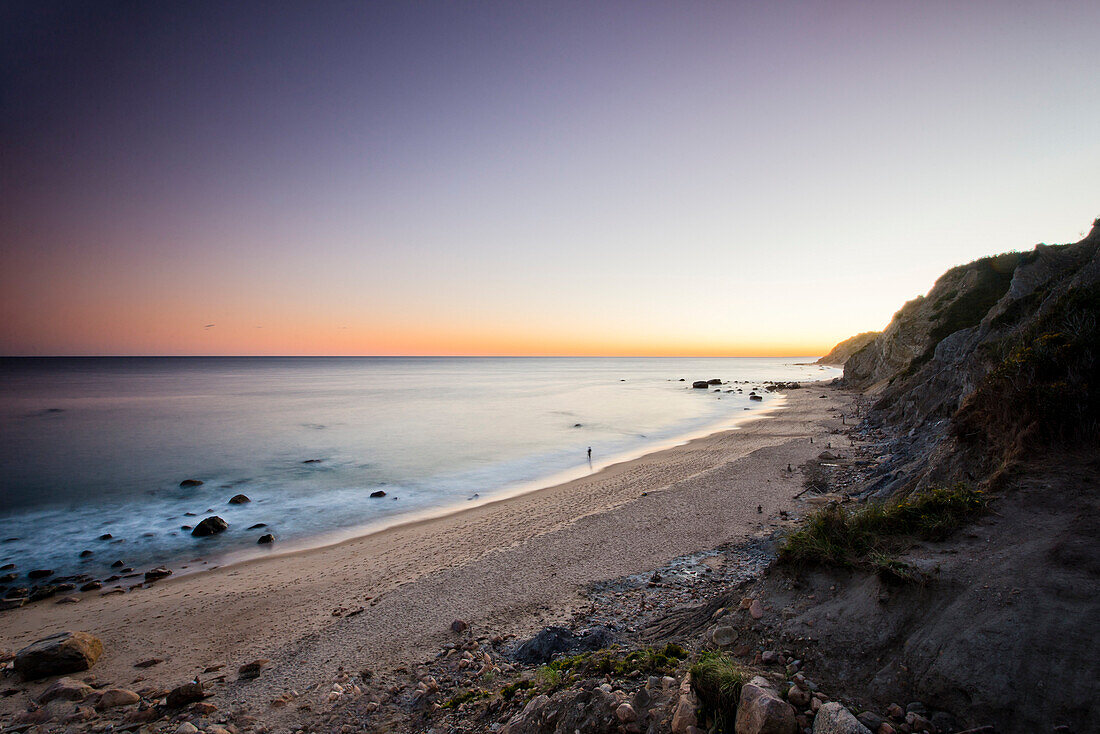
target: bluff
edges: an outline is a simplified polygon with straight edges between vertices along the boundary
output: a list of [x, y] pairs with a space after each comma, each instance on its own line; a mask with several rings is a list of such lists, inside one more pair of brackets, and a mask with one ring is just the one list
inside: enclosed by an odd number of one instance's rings
[[816, 635], [836, 677], [883, 699], [906, 692], [960, 713], [971, 725], [991, 723], [1001, 732], [1050, 731], [1055, 724], [1084, 732], [1100, 721], [1100, 649], [1094, 632], [1100, 625], [1100, 222], [1096, 220], [1089, 235], [1079, 242], [993, 256], [954, 268], [939, 278], [928, 293], [903, 305], [883, 332], [846, 360], [841, 384], [871, 400], [863, 422], [852, 432], [870, 442], [877, 457], [872, 475], [846, 493], [855, 499], [896, 501], [959, 482], [983, 491], [990, 501], [988, 514], [943, 542], [921, 542], [894, 559], [901, 567], [922, 569], [924, 582], [893, 587], [871, 573], [822, 569], [816, 573], [839, 590], [832, 599], [791, 622], [799, 633]]
[[[882, 333], [845, 361], [843, 383], [874, 398], [870, 421], [905, 437], [909, 447], [903, 453], [923, 463], [903, 472], [906, 486], [949, 479], [995, 477], [1049, 448], [1066, 449], [1096, 440], [1100, 426], [1100, 337], [1100, 220], [1096, 220], [1088, 237], [1069, 245], [1037, 245], [1032, 251], [1000, 254], [954, 268], [939, 278], [927, 295], [905, 303]], [[899, 487], [893, 486], [881, 494], [892, 495]]]
[[851, 356], [860, 351], [883, 332], [869, 331], [849, 338], [837, 344], [828, 354], [817, 360], [816, 364], [843, 366]]

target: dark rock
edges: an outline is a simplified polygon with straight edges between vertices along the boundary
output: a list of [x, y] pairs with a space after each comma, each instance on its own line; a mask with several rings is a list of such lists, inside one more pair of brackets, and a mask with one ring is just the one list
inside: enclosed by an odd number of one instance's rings
[[250, 498], [243, 494], [237, 494], [231, 498], [228, 502], [228, 504], [235, 505], [245, 504], [251, 502]]
[[9, 583], [16, 580], [17, 576], [15, 573], [8, 573], [0, 577], [0, 583], [5, 584]]
[[165, 567], [158, 567], [145, 572], [144, 577], [146, 582], [154, 581], [165, 578], [171, 575], [172, 571]]
[[93, 687], [81, 681], [67, 677], [62, 677], [52, 684], [38, 696], [37, 703], [43, 705], [54, 700], [82, 701], [94, 692]]
[[238, 669], [238, 677], [242, 680], [248, 680], [257, 678], [264, 667], [269, 661], [265, 659], [258, 659], [243, 665]]
[[15, 564], [13, 563], [7, 563], [1, 566], [0, 565], [0, 570], [5, 571], [10, 570], [15, 568]]
[[80, 558], [86, 558], [91, 556], [94, 555], [93, 551], [87, 549], [82, 551], [79, 555]]
[[706, 381], [694, 381], [692, 384], [693, 389], [708, 389], [709, 385]]
[[371, 492], [369, 496], [372, 498], [380, 498], [386, 496], [386, 492], [382, 490], [378, 490]]
[[124, 566], [125, 565], [123, 561], [121, 560], [117, 560], [111, 564], [112, 569], [113, 568], [120, 568]]
[[308, 459], [310, 460], [305, 460], [301, 462], [304, 464], [311, 464], [320, 463], [323, 461], [320, 459]]
[[37, 641], [19, 651], [15, 659], [15, 670], [27, 679], [32, 679], [86, 670], [91, 667], [103, 652], [102, 642], [94, 636], [85, 632], [75, 631], [67, 631], [52, 635]]
[[460, 634], [466, 631], [470, 626], [463, 620], [459, 619], [455, 619], [450, 626], [452, 631], [456, 633]]
[[275, 539], [273, 534], [268, 533], [263, 535], [257, 540], [257, 544], [270, 544], [274, 543]]
[[24, 605], [29, 599], [25, 596], [8, 596], [0, 600], [0, 611], [18, 608]]
[[27, 573], [28, 578], [33, 579], [37, 579], [49, 577], [55, 573], [53, 570], [45, 569], [35, 569], [37, 570], [32, 570]]
[[99, 581], [92, 581], [85, 584], [80, 587], [80, 591], [84, 592], [96, 590], [102, 588], [102, 583]]
[[878, 714], [871, 711], [863, 711], [856, 717], [860, 723], [866, 727], [872, 732], [877, 732], [880, 725], [886, 721], [886, 719]]
[[958, 723], [954, 716], [947, 712], [941, 711], [936, 711], [929, 717], [932, 724], [941, 734], [949, 734], [958, 730]]
[[133, 667], [143, 669], [150, 668], [164, 661], [162, 658], [153, 658], [147, 659], [134, 664]]
[[193, 525], [180, 525], [180, 530], [184, 531], [188, 531], [193, 529]]
[[195, 680], [172, 689], [167, 695], [166, 706], [171, 709], [177, 709], [194, 702], [201, 701], [205, 696], [201, 682]]
[[749, 399], [755, 401], [761, 401], [763, 400], [762, 396], [756, 395], [751, 395], [750, 394]]
[[252, 530], [259, 529], [267, 527], [267, 523], [257, 523], [247, 528], [248, 530]]
[[722, 385], [723, 383], [721, 379], [716, 378], [712, 378], [712, 379], [707, 380], [707, 384], [710, 385]]
[[58, 586], [52, 585], [41, 585], [33, 588], [29, 595], [29, 601], [33, 602], [48, 598], [53, 596], [59, 592]]
[[225, 520], [216, 515], [206, 518], [198, 523], [191, 532], [191, 535], [197, 537], [204, 537], [220, 533], [226, 530], [229, 526]]
[[98, 540], [111, 540], [114, 536], [110, 533], [105, 533], [99, 536], [98, 535]]
[[518, 647], [513, 656], [517, 661], [532, 664], [540, 664], [548, 662], [554, 655], [567, 652], [580, 652], [600, 649], [609, 645], [613, 639], [610, 631], [605, 627], [595, 627], [577, 634], [565, 628], [554, 626], [550, 626], [537, 633], [534, 637]]
[[179, 486], [182, 488], [188, 488], [197, 487], [203, 485], [203, 481], [194, 479], [187, 479], [180, 482]]

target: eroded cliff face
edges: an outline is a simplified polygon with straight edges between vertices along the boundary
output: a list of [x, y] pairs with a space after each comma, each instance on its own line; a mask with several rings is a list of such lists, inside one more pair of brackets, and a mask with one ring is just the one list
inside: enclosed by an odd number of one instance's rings
[[828, 354], [817, 360], [816, 364], [843, 366], [851, 356], [857, 353], [878, 337], [883, 332], [872, 331], [862, 333], [845, 340], [836, 345]]
[[1100, 366], [1100, 332], [1096, 329], [1100, 302], [1100, 223], [1097, 219], [1089, 236], [1074, 245], [1040, 246], [1027, 253], [1011, 253], [985, 258], [950, 270], [941, 277], [927, 295], [909, 302], [899, 310], [883, 333], [846, 361], [843, 380], [847, 385], [862, 389], [876, 399], [869, 420], [886, 427], [907, 441], [907, 450], [898, 454], [910, 460], [885, 494], [923, 482], [992, 473], [1009, 453], [1027, 450], [1025, 444], [1071, 413], [1084, 422], [1097, 399], [1097, 387], [1089, 372]]

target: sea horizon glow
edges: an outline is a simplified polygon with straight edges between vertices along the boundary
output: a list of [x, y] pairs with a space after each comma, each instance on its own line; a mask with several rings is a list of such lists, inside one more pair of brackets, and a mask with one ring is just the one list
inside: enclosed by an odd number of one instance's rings
[[1094, 2], [952, 3], [501, 3], [76, 3], [5, 2], [0, 20], [0, 355], [791, 356], [822, 353], [854, 333], [878, 329], [946, 269], [986, 255], [1078, 240], [1100, 212], [1100, 102], [1088, 82], [1100, 65], [1100, 6]]

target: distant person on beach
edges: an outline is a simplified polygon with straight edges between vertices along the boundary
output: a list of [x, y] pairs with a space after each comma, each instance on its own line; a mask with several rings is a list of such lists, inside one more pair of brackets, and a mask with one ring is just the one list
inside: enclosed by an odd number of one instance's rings
[[591, 461], [592, 452], [592, 448], [588, 446], [587, 452], [587, 456], [589, 461]]

